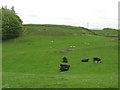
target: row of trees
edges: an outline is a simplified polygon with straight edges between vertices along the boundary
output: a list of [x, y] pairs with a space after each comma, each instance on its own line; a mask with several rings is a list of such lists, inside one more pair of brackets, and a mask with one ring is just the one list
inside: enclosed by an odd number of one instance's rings
[[17, 37], [19, 37], [21, 33], [22, 27], [22, 21], [18, 15], [16, 14], [13, 5], [11, 9], [7, 9], [6, 5], [4, 8], [3, 6], [0, 10], [1, 14], [2, 19], [1, 17], [2, 21], [2, 40], [5, 40]]

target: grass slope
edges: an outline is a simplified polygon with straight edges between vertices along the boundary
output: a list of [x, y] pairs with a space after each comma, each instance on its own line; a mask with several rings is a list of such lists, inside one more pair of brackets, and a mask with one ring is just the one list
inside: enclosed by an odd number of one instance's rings
[[119, 30], [110, 28], [105, 28], [102, 30], [91, 30], [96, 34], [102, 36], [109, 37], [117, 39], [120, 39], [119, 35], [118, 37]]
[[[4, 42], [3, 43], [3, 87], [20, 87], [18, 88], [25, 87], [30, 87], [35, 88], [33, 87], [44, 88], [117, 88], [118, 86], [118, 74], [117, 76], [118, 70], [118, 45], [117, 40], [100, 36], [94, 35], [88, 30], [84, 28], [80, 27], [63, 26], [53, 25], [25, 25], [24, 28], [24, 34], [22, 37]], [[62, 59], [63, 56], [67, 56], [69, 60], [69, 63], [71, 66], [70, 70], [66, 72], [59, 72], [59, 64], [61, 63]], [[97, 56], [101, 58], [103, 62], [102, 64], [97, 64], [92, 62], [92, 57]], [[82, 63], [80, 60], [84, 58], [89, 58], [90, 62], [86, 63]], [[75, 47], [70, 47], [73, 46]]]

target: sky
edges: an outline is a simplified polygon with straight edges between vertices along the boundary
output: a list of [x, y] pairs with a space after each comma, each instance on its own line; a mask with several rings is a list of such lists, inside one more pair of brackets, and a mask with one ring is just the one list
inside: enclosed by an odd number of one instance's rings
[[13, 5], [18, 16], [22, 19], [24, 25], [25, 24], [58, 24], [63, 25], [80, 26], [85, 27], [91, 29], [96, 29], [111, 28], [118, 28], [118, 4], [119, 0], [0, 0], [0, 6], [5, 6], [6, 4], [9, 9], [10, 9]]

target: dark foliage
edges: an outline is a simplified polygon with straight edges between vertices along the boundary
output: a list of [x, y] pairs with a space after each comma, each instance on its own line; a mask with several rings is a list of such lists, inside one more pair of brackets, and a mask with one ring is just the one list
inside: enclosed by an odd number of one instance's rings
[[22, 26], [22, 21], [18, 15], [17, 17], [17, 13], [16, 15], [15, 11], [7, 9], [8, 8], [3, 8], [3, 6], [0, 10], [2, 13], [2, 40], [5, 40], [13, 38], [19, 37], [21, 32]]

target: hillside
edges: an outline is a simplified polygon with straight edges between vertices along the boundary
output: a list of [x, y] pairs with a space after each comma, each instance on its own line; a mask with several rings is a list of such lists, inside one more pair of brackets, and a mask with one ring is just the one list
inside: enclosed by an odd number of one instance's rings
[[96, 35], [107, 37], [118, 39], [120, 38], [120, 37], [118, 37], [119, 30], [110, 28], [105, 28], [102, 30], [91, 30], [96, 33]]
[[[23, 34], [21, 37], [3, 42], [3, 57], [2, 55], [3, 61], [2, 60], [3, 69], [2, 67], [3, 73], [3, 80], [2, 84], [3, 88], [57, 88], [117, 88], [118, 86], [118, 40], [115, 39], [102, 36], [96, 35], [94, 33], [87, 29], [82, 27], [76, 27], [60, 25], [24, 25]], [[69, 61], [67, 63], [71, 65], [70, 70], [69, 70], [65, 72], [60, 72], [59, 70], [61, 62], [62, 64], [62, 59], [63, 55], [67, 57]], [[93, 57], [97, 57], [101, 58], [102, 62], [103, 63], [93, 63]], [[85, 59], [88, 58], [90, 62], [81, 62], [82, 59]]]
[[24, 33], [28, 33], [27, 32], [30, 34], [31, 32], [33, 35], [33, 31], [35, 34], [36, 32], [40, 35], [61, 35], [62, 36], [67, 35], [71, 35], [75, 36], [85, 34], [93, 34], [95, 33], [90, 30], [86, 28], [82, 27], [69, 26], [63, 25], [51, 25], [47, 24], [49, 25], [44, 24], [46, 25], [42, 24], [44, 25], [34, 24], [27, 24], [25, 25], [24, 26], [25, 30]]
[[86, 34], [89, 35], [93, 35], [107, 37], [117, 39], [119, 39], [118, 34], [119, 30], [110, 28], [105, 28], [102, 30], [92, 30], [82, 27], [69, 26], [63, 25], [56, 25], [44, 24], [40, 25], [42, 24], [28, 24], [24, 25], [24, 36], [26, 32], [28, 34], [32, 34], [47, 35], [62, 36], [66, 35], [70, 36], [68, 35], [77, 36]]

